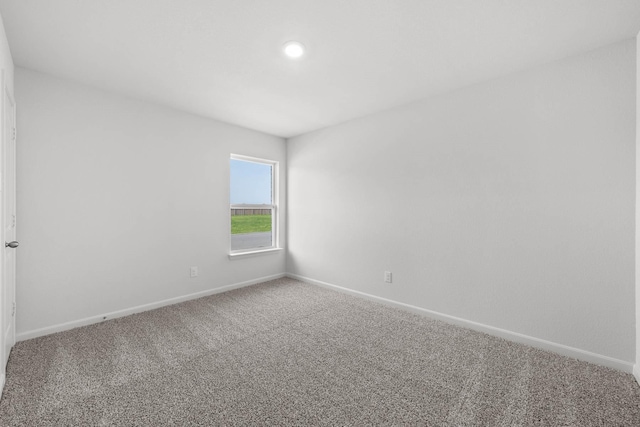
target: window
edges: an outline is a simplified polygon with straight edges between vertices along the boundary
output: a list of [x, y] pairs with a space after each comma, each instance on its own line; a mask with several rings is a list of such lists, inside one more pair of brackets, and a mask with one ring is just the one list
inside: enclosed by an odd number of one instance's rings
[[237, 155], [231, 155], [230, 162], [230, 229], [231, 233], [230, 244], [231, 254], [247, 253], [277, 248], [277, 186], [278, 162]]

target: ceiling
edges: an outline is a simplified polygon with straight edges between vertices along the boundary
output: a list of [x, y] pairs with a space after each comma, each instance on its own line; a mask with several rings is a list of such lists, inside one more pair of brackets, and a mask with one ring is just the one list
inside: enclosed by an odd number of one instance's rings
[[[71, 79], [93, 86], [284, 137], [294, 136], [406, 103], [635, 36], [640, 30], [640, 0], [106, 0], [0, 0], [0, 7], [15, 65]], [[282, 55], [281, 46], [288, 40], [299, 40], [309, 49], [302, 60], [291, 60]]]

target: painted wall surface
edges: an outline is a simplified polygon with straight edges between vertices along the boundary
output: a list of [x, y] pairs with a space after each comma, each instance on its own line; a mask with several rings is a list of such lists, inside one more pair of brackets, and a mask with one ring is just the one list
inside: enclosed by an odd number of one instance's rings
[[[22, 68], [16, 68], [16, 91], [18, 110], [18, 206], [20, 251], [18, 259], [17, 324], [18, 334], [63, 323], [285, 272], [285, 251], [237, 260], [229, 260], [229, 154], [234, 153], [280, 161], [281, 168], [281, 205], [285, 205], [286, 147], [283, 139], [104, 92]], [[189, 278], [189, 266], [199, 266], [199, 278]], [[284, 216], [280, 216], [280, 238], [284, 239]]]
[[13, 95], [14, 81], [14, 65], [5, 31], [4, 24], [0, 16], [0, 69], [5, 71], [5, 76], [7, 80], [7, 86]]
[[[294, 274], [621, 360], [633, 364], [635, 351], [634, 264], [635, 152], [635, 39], [584, 54], [288, 140], [288, 271]], [[383, 270], [392, 271], [394, 284], [383, 283]]]

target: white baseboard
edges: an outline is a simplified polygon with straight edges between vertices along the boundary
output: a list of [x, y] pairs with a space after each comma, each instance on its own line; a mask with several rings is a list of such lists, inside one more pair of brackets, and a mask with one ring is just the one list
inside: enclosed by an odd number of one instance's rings
[[638, 384], [639, 386], [640, 384], [640, 368], [637, 363], [633, 367], [633, 374]]
[[5, 379], [6, 377], [4, 373], [3, 373], [1, 374], [0, 375], [0, 397], [1, 399], [4, 389], [5, 383]]
[[632, 363], [591, 352], [514, 332], [445, 314], [419, 307], [399, 302], [346, 288], [295, 274], [287, 273], [288, 277], [312, 284], [340, 291], [349, 294], [361, 297], [391, 306], [409, 311], [487, 334], [556, 353], [565, 356], [634, 374], [640, 383], [640, 375]]
[[18, 333], [16, 336], [17, 341], [22, 341], [47, 335], [97, 323], [104, 321], [154, 309], [223, 292], [256, 284], [284, 277], [287, 275], [282, 273], [280, 274], [272, 275], [207, 290], [164, 300], [117, 311], [59, 324], [34, 330]]

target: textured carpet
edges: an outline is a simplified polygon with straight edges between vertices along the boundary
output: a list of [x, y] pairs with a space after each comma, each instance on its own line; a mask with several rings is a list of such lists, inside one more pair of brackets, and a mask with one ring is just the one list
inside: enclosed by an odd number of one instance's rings
[[282, 279], [19, 343], [10, 355], [6, 388], [0, 404], [0, 424], [4, 426], [36, 426], [289, 425], [423, 425], [446, 426], [484, 425], [491, 426], [567, 425], [584, 426], [640, 426], [640, 390], [631, 375], [585, 363], [289, 279]]

